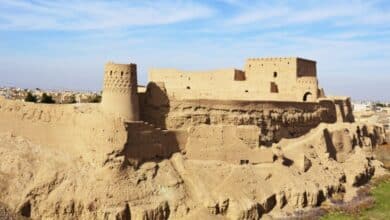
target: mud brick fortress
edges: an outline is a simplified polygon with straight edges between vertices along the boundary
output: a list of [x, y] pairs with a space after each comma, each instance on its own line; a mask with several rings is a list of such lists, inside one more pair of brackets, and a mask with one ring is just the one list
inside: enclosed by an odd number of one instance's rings
[[182, 100], [189, 99], [205, 99], [259, 101], [259, 100], [276, 101], [295, 101], [299, 102], [306, 101], [315, 101], [321, 96], [323, 96], [319, 90], [318, 85], [315, 61], [312, 61], [300, 58], [256, 58], [247, 60], [244, 70], [230, 69], [202, 72], [189, 72], [172, 69], [154, 69], [150, 71], [149, 80], [153, 82], [163, 82], [167, 91], [167, 95], [172, 99], [178, 99]]
[[324, 93], [318, 86], [316, 62], [299, 58], [258, 58], [247, 60], [243, 70], [231, 69], [201, 72], [190, 72], [172, 69], [154, 69], [149, 72], [149, 81], [146, 91], [137, 91], [137, 64], [124, 64], [106, 63], [104, 71], [104, 82], [102, 100], [101, 104], [61, 105], [36, 104], [0, 99], [0, 131], [12, 130], [16, 133], [27, 137], [35, 142], [54, 147], [64, 147], [69, 151], [81, 154], [86, 149], [97, 154], [104, 164], [136, 165], [149, 160], [159, 160], [170, 157], [174, 152], [182, 152], [189, 158], [208, 160], [219, 160], [235, 163], [247, 162], [252, 163], [260, 163], [272, 160], [272, 155], [266, 148], [284, 139], [295, 138], [306, 134], [321, 123], [353, 122], [350, 99], [346, 97], [326, 97]]
[[262, 58], [247, 60], [243, 70], [232, 69], [201, 72], [189, 72], [172, 69], [154, 69], [149, 72], [149, 82], [146, 88], [137, 86], [137, 64], [123, 64], [107, 63], [104, 68], [102, 103], [54, 104], [33, 103], [0, 98], [0, 213], [3, 201], [15, 212], [34, 219], [160, 219], [259, 219], [265, 215], [278, 218], [283, 216], [292, 217], [290, 213], [301, 213], [311, 207], [316, 207], [336, 195], [352, 199], [358, 189], [372, 178], [386, 173], [381, 163], [375, 159], [371, 150], [385, 141], [384, 129], [380, 126], [354, 122], [350, 99], [346, 97], [329, 97], [319, 88], [315, 61], [298, 58]]

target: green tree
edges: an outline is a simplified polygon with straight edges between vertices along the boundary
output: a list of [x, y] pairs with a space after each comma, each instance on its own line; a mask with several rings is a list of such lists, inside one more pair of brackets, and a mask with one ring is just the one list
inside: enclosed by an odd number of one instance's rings
[[48, 95], [45, 93], [42, 94], [41, 103], [46, 103], [51, 104], [55, 103], [55, 102], [52, 97], [53, 96]]
[[379, 107], [386, 107], [385, 104], [381, 103], [376, 103], [376, 106]]
[[100, 103], [101, 102], [101, 98], [103, 98], [99, 95], [95, 96], [94, 96], [91, 101], [93, 103]]
[[37, 102], [37, 97], [35, 96], [30, 92], [28, 92], [26, 97], [25, 97], [24, 101], [29, 102], [35, 102], [33, 103]]
[[71, 95], [69, 99], [69, 103], [72, 104], [76, 103], [76, 99], [75, 95]]

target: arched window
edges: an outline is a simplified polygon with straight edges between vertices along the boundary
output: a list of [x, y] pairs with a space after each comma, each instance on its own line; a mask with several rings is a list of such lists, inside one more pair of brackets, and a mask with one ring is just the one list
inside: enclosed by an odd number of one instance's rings
[[306, 102], [306, 101], [310, 101], [312, 97], [312, 93], [310, 92], [306, 92], [303, 97], [303, 101]]

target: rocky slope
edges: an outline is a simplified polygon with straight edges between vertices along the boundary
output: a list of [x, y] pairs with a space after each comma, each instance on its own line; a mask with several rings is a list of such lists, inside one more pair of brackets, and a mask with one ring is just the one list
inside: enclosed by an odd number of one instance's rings
[[321, 125], [302, 137], [291, 139], [284, 139], [268, 148], [274, 154], [271, 161], [256, 164], [252, 163], [235, 164], [214, 160], [202, 160], [188, 159], [185, 153], [176, 153], [169, 159], [146, 162], [138, 167], [124, 166], [122, 161], [111, 160], [105, 163], [95, 162], [88, 157], [79, 156], [67, 151], [35, 144], [25, 138], [8, 133], [0, 133], [0, 201], [8, 206], [7, 210], [32, 219], [205, 219], [258, 219], [266, 216], [274, 218], [291, 215], [294, 211], [308, 209], [319, 205], [336, 193], [345, 192], [345, 199], [352, 198], [356, 189], [367, 182], [375, 175], [381, 175], [385, 173], [381, 163], [375, 160], [371, 153], [372, 145], [384, 140], [378, 128], [360, 126], [358, 130], [356, 124], [349, 124]]

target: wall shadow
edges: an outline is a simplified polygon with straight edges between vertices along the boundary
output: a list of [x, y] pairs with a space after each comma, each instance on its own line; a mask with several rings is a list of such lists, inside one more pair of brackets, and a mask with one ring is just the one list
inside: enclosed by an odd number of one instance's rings
[[179, 137], [183, 134], [178, 134], [174, 131], [170, 131], [164, 130], [157, 128], [150, 124], [145, 122], [130, 122], [125, 124], [128, 132], [127, 141], [121, 155], [124, 155], [127, 162], [131, 165], [137, 167], [143, 163], [149, 161], [160, 162], [161, 160], [169, 158], [173, 153], [180, 152], [181, 150], [180, 146], [181, 142]]
[[323, 134], [326, 146], [327, 152], [329, 153], [329, 157], [335, 160], [336, 160], [336, 155], [337, 153], [336, 148], [333, 143], [331, 134], [330, 133], [328, 129], [324, 129]]
[[166, 119], [168, 114], [170, 110], [170, 102], [168, 96], [167, 96], [165, 87], [163, 83], [150, 82], [147, 86], [146, 92], [140, 96], [140, 117], [142, 121], [148, 122], [154, 125], [159, 128], [166, 129]]

